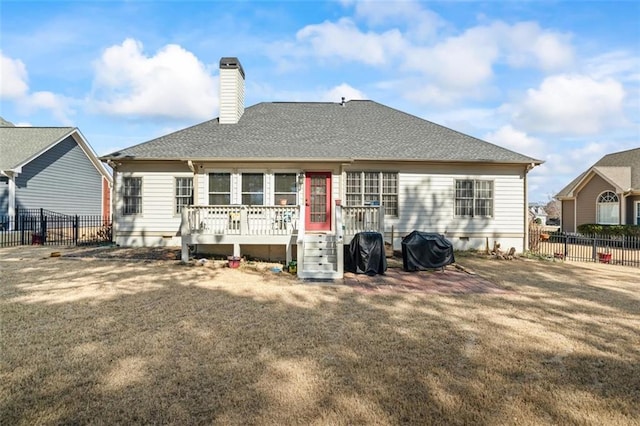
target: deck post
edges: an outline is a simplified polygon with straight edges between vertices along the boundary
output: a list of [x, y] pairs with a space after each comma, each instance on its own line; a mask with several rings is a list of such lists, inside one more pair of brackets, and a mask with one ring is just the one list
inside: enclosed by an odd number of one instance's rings
[[249, 225], [248, 218], [248, 211], [244, 205], [242, 205], [240, 211], [240, 235], [248, 235], [249, 233], [249, 228], [248, 230]]
[[336, 237], [337, 263], [337, 274], [339, 277], [343, 277], [344, 271], [344, 235], [343, 214], [342, 205], [335, 205], [335, 224], [336, 228], [335, 233]]
[[189, 260], [189, 250], [187, 242], [188, 236], [190, 232], [188, 221], [188, 207], [186, 207], [181, 210], [181, 223], [180, 227], [181, 243], [181, 261], [186, 264]]

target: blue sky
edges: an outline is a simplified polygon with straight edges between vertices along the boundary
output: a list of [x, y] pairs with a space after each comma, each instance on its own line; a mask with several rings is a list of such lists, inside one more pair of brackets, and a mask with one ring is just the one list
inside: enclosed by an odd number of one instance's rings
[[542, 160], [546, 163], [529, 173], [530, 200], [543, 202], [606, 153], [640, 147], [640, 2], [625, 1], [441, 2], [346, 1], [324, 2], [294, 1], [220, 2], [0, 1], [0, 116], [18, 125], [49, 126], [77, 126], [99, 156], [218, 116], [218, 60], [224, 56], [239, 56], [246, 73], [246, 106], [265, 101], [339, 101], [342, 95], [349, 99], [370, 99]]

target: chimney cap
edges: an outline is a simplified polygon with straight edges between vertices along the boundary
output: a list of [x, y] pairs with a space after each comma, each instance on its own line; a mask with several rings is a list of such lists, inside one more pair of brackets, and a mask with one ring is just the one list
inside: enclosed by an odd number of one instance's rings
[[240, 72], [243, 78], [245, 78], [245, 75], [244, 70], [238, 58], [236, 57], [222, 57], [220, 60], [220, 69], [238, 69]]

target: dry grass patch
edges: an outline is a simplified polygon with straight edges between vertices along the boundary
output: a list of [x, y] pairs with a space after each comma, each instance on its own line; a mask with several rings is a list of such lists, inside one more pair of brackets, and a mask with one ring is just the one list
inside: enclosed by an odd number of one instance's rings
[[638, 270], [608, 265], [589, 265], [526, 261], [502, 262], [470, 257], [459, 258], [459, 262], [508, 291], [503, 294], [444, 295], [407, 293], [369, 294], [344, 286], [305, 285], [283, 274], [273, 274], [266, 268], [187, 267], [175, 261], [120, 259], [115, 256], [70, 258], [65, 250], [61, 258], [48, 258], [47, 248], [25, 252], [18, 249], [0, 249], [0, 352], [0, 419], [7, 424], [137, 423], [298, 424], [638, 424], [640, 400], [640, 306]]

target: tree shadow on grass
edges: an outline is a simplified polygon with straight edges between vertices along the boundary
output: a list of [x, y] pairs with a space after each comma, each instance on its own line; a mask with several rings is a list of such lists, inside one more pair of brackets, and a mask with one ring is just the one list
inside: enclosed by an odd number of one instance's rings
[[[639, 320], [623, 299], [624, 293], [611, 290], [600, 302], [596, 292], [557, 288], [547, 284], [517, 294], [448, 296], [405, 294], [366, 296], [344, 287], [309, 286], [278, 283], [278, 276], [268, 274], [257, 285], [231, 281], [221, 270], [183, 266], [165, 262], [134, 263], [88, 262], [86, 270], [68, 267], [73, 260], [47, 260], [7, 277], [2, 290], [2, 392], [0, 417], [9, 424], [111, 423], [338, 424], [467, 424], [526, 423], [632, 423], [637, 416], [639, 364], [636, 332], [623, 326], [624, 319]], [[616, 346], [603, 348], [601, 341], [617, 341]], [[594, 318], [592, 325], [582, 325], [587, 314]]]

